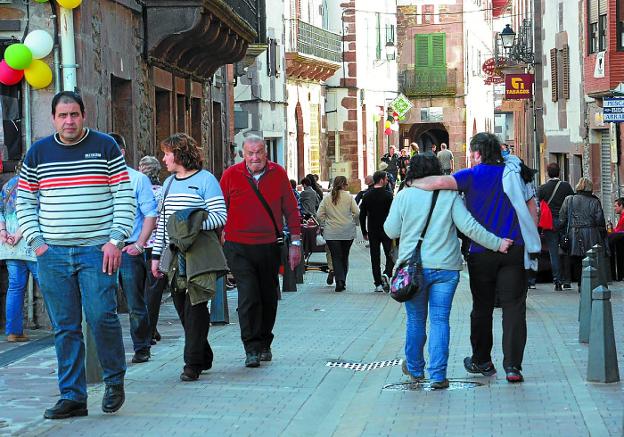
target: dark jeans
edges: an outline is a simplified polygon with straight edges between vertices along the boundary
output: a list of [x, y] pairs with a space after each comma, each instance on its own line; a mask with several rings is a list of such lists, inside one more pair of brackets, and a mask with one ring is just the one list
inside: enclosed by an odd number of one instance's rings
[[326, 240], [327, 245], [331, 253], [335, 277], [335, 281], [342, 281], [346, 283], [346, 278], [348, 271], [349, 263], [348, 259], [350, 250], [353, 240]]
[[562, 275], [561, 260], [559, 253], [559, 220], [557, 217], [553, 217], [553, 223], [555, 230], [543, 230], [544, 239], [547, 245], [550, 257], [553, 280], [554, 283], [562, 283], [568, 281], [569, 283], [569, 278], [564, 279]]
[[491, 351], [493, 343], [492, 328], [492, 316], [496, 294], [498, 296], [503, 314], [502, 320], [503, 330], [503, 336], [502, 340], [504, 357], [503, 362], [504, 369], [513, 366], [521, 369], [527, 334], [526, 321], [526, 311], [527, 279], [524, 267], [524, 246], [512, 246], [507, 254], [496, 252], [471, 253], [468, 259], [468, 266], [470, 277], [470, 285], [473, 298], [473, 306], [471, 314], [471, 341], [473, 353], [473, 361], [479, 364], [491, 361]]
[[386, 262], [384, 272], [389, 278], [392, 276], [394, 265], [391, 255], [392, 244], [392, 240], [385, 235], [377, 235], [372, 233], [368, 235], [370, 250], [370, 254], [374, 284], [377, 286], [382, 284], [381, 278], [380, 257], [380, 245], [384, 246], [383, 247]]
[[129, 309], [130, 329], [131, 336], [133, 343], [134, 351], [150, 350], [151, 331], [147, 308], [144, 297], [144, 293], [147, 270], [147, 266], [145, 258], [145, 254], [134, 256], [123, 251], [119, 275], [119, 279], [120, 285], [127, 299]]
[[103, 253], [99, 246], [56, 246], [50, 245], [48, 250], [37, 258], [39, 282], [54, 331], [55, 345], [58, 364], [58, 381], [61, 398], [82, 402], [87, 401], [87, 391], [85, 367], [85, 348], [81, 326], [83, 310], [92, 331], [99, 360], [103, 370], [103, 380], [108, 385], [123, 384], [126, 367], [122, 331], [116, 310], [117, 276], [102, 273]]
[[280, 263], [280, 247], [275, 244], [261, 244], [253, 245], [243, 244], [226, 241], [224, 245], [224, 250], [230, 270], [236, 279], [238, 294], [238, 315], [242, 341], [246, 352], [258, 352], [271, 347], [274, 336], [272, 332], [275, 323], [278, 303], [278, 274]]
[[210, 324], [210, 314], [207, 306], [207, 302], [191, 305], [190, 298], [187, 293], [172, 291], [172, 299], [177, 312], [184, 329], [185, 336], [184, 353], [184, 357], [185, 367], [189, 367], [197, 371], [207, 370], [212, 367], [213, 353], [208, 341], [208, 335]]
[[[163, 293], [167, 285], [167, 278], [164, 276], [160, 278], [155, 278], [152, 274], [150, 269], [148, 269], [147, 276], [145, 283], [145, 296], [144, 296], [147, 308], [149, 318], [151, 333], [152, 338], [157, 330], [157, 326]], [[151, 257], [151, 249], [146, 251], [149, 260]]]

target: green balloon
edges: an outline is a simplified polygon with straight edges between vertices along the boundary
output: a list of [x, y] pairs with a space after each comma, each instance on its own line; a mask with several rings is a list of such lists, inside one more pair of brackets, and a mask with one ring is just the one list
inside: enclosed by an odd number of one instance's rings
[[40, 3], [44, 3], [49, 1], [47, 0], [35, 0], [35, 2]]
[[31, 64], [32, 60], [32, 53], [28, 47], [23, 44], [19, 43], [9, 45], [5, 51], [4, 58], [8, 66], [16, 70], [23, 70]]

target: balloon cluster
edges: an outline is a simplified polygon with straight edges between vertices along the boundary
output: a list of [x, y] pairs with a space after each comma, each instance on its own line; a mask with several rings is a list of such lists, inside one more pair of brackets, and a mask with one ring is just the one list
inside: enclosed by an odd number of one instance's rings
[[49, 66], [44, 62], [39, 60], [49, 55], [52, 50], [54, 42], [50, 34], [43, 30], [36, 30], [29, 33], [26, 37], [23, 43], [18, 43], [12, 44], [5, 49], [4, 58], [0, 63], [0, 83], [9, 86], [15, 85], [25, 78], [28, 83], [35, 89], [46, 88], [52, 81], [52, 72]]
[[[69, 9], [73, 9], [77, 7], [81, 4], [82, 0], [56, 0], [59, 5], [64, 8]], [[34, 0], [38, 3], [43, 3], [48, 2], [48, 0]]]
[[398, 131], [399, 129], [399, 124], [398, 122], [400, 118], [398, 113], [393, 111], [392, 115], [388, 115], [384, 124], [384, 132], [386, 135], [390, 135], [393, 131]]

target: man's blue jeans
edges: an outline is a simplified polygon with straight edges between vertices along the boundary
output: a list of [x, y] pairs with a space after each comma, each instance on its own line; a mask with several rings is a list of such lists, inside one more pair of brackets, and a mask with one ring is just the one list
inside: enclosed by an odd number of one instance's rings
[[564, 280], [561, 275], [561, 265], [559, 251], [559, 227], [560, 223], [558, 218], [553, 217], [554, 230], [551, 231], [543, 230], [544, 239], [547, 245], [550, 257], [553, 281], [553, 283], [562, 283]]
[[145, 351], [150, 349], [151, 341], [151, 331], [149, 318], [144, 296], [144, 292], [147, 270], [145, 258], [144, 254], [134, 256], [123, 251], [121, 265], [119, 272], [120, 284], [128, 302], [130, 323], [130, 331], [133, 343], [134, 351]]
[[13, 260], [6, 260], [6, 264], [8, 273], [8, 287], [6, 297], [6, 335], [15, 334], [19, 335], [23, 334], [23, 307], [25, 290], [27, 285], [29, 272], [33, 275], [33, 279], [37, 282], [37, 263], [33, 261]]
[[108, 275], [102, 271], [103, 253], [99, 246], [49, 246], [48, 250], [38, 258], [38, 264], [40, 284], [55, 333], [55, 343], [58, 365], [58, 378], [61, 398], [82, 402], [87, 400], [85, 368], [85, 349], [81, 327], [83, 310], [94, 337], [98, 356], [103, 370], [103, 379], [107, 385], [123, 384], [126, 367], [121, 327], [116, 311], [117, 307], [116, 297], [117, 275]]
[[428, 369], [429, 377], [432, 381], [442, 381], [446, 379], [446, 375], [449, 352], [450, 329], [449, 324], [449, 317], [453, 299], [459, 280], [459, 272], [454, 270], [424, 269], [424, 279], [423, 290], [409, 301], [405, 302], [407, 317], [405, 353], [408, 369], [413, 376], [423, 376], [425, 364], [423, 349], [427, 339], [426, 330], [426, 324], [428, 312], [430, 316], [429, 343], [428, 347], [429, 355], [429, 365]]

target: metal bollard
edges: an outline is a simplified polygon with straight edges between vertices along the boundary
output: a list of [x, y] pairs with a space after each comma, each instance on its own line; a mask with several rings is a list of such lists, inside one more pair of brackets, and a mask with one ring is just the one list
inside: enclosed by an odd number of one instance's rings
[[612, 310], [610, 299], [612, 294], [607, 287], [600, 286], [592, 291], [592, 308], [587, 377], [587, 381], [608, 383], [620, 381], [616, 348], [614, 334]]
[[211, 324], [229, 324], [229, 310], [227, 296], [227, 291], [225, 285], [225, 276], [222, 276], [217, 279], [216, 286], [216, 292], [210, 303], [210, 320]]
[[282, 292], [296, 292], [297, 288], [296, 275], [294, 271], [290, 269], [288, 258], [288, 246], [285, 244], [282, 248], [282, 261], [284, 268]]
[[592, 248], [587, 253], [587, 257], [583, 259], [583, 268], [581, 282], [579, 308], [579, 343], [589, 343], [592, 298], [591, 296], [592, 290], [599, 286], [598, 275], [597, 269], [595, 267], [595, 261]]
[[303, 255], [300, 262], [296, 267], [295, 269], [296, 283], [298, 284], [302, 284], [304, 283], [305, 265], [303, 257]]
[[608, 286], [608, 279], [609, 275], [607, 269], [608, 271], [608, 262], [606, 258], [606, 252], [604, 248], [600, 244], [596, 244], [591, 248], [595, 251], [596, 257], [596, 262], [595, 266], [598, 271], [598, 275], [599, 279], [601, 285]]

